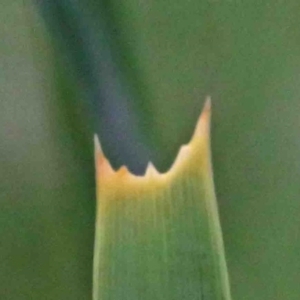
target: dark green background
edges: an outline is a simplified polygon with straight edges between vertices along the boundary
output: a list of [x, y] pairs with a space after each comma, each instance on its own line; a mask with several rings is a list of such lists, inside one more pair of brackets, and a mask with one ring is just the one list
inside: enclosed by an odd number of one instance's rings
[[100, 135], [104, 150], [115, 166], [125, 163], [133, 170], [140, 173], [150, 157], [160, 170], [168, 169], [181, 144], [189, 140], [206, 95], [211, 95], [213, 102], [212, 147], [216, 187], [219, 203], [232, 288], [233, 299], [296, 300], [300, 299], [300, 169], [298, 161], [300, 150], [300, 101], [300, 2], [296, 0], [252, 1], [241, 0], [141, 1], [136, 0], [110, 1], [53, 1], [53, 7], [44, 1], [29, 2], [1, 0], [0, 59], [0, 146], [0, 299], [91, 299], [93, 235], [95, 202], [92, 135], [96, 130]]

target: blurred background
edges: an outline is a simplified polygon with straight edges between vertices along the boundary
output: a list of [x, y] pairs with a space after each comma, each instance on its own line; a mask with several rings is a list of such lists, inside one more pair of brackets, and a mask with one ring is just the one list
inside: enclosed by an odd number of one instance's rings
[[6, 300], [65, 299], [91, 299], [95, 195], [92, 134], [98, 133], [105, 153], [116, 169], [125, 163], [135, 174], [142, 174], [148, 161], [152, 160], [161, 172], [168, 169], [182, 144], [189, 141], [206, 96], [210, 95], [213, 101], [212, 148], [216, 187], [232, 288], [233, 299], [254, 300], [300, 300], [300, 172], [299, 158], [300, 148], [300, 2], [296, 0], [251, 1], [241, 0], [167, 0], [163, 1], [119, 0], [57, 0], [15, 1], [1, 0], [0, 53], [0, 299]]

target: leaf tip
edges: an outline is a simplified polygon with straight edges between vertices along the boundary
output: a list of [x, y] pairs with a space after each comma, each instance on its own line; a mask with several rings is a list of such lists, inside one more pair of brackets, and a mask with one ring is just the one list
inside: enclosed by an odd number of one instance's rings
[[98, 137], [95, 133], [94, 138], [94, 142], [95, 156], [95, 160], [97, 175], [97, 177], [102, 175], [109, 174], [113, 173], [114, 172], [109, 162], [105, 156], [102, 150], [102, 148]]
[[119, 167], [121, 168], [115, 173], [118, 174], [120, 177], [129, 175], [130, 173], [127, 167], [123, 165], [124, 166]]
[[149, 162], [145, 173], [145, 177], [149, 177], [149, 178], [153, 177], [152, 178], [158, 175], [160, 175], [160, 174], [155, 167], [152, 162]]
[[96, 158], [97, 154], [102, 153], [102, 150], [100, 142], [98, 137], [97, 134], [94, 134], [94, 146], [95, 152], [95, 156]]
[[210, 139], [209, 135], [210, 129], [211, 103], [210, 97], [207, 97], [205, 104], [196, 126], [194, 133], [190, 142], [186, 145], [181, 146], [177, 156], [171, 168], [166, 173], [160, 173], [153, 164], [152, 162], [149, 162], [144, 175], [142, 176], [138, 176], [131, 173], [126, 166], [122, 166], [119, 170], [115, 171], [110, 164], [103, 152], [97, 135], [94, 136], [95, 146], [95, 152], [97, 176], [97, 180], [109, 182], [109, 186], [113, 185], [117, 190], [127, 186], [141, 186], [139, 185], [147, 186], [147, 185], [151, 186], [155, 182], [159, 183], [167, 182], [175, 176], [182, 173], [183, 169], [194, 170], [201, 169], [205, 172], [207, 170], [207, 162], [209, 162], [209, 145]]
[[191, 142], [193, 142], [195, 140], [206, 138], [210, 137], [209, 136], [210, 130], [211, 108], [211, 99], [209, 95], [206, 99], [205, 103], [197, 123], [195, 131]]

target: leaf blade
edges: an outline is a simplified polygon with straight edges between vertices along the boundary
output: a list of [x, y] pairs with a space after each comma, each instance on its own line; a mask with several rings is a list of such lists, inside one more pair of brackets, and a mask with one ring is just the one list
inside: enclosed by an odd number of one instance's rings
[[136, 176], [132, 174], [125, 168], [114, 171], [101, 151], [100, 144], [96, 144], [97, 191], [98, 199], [94, 269], [94, 300], [117, 299], [196, 299], [227, 300], [231, 299], [221, 231], [214, 191], [210, 158], [210, 100], [208, 100], [199, 121], [192, 139], [189, 144], [182, 147], [173, 165], [169, 171], [163, 174], [156, 171], [153, 165], [149, 164], [145, 176]]

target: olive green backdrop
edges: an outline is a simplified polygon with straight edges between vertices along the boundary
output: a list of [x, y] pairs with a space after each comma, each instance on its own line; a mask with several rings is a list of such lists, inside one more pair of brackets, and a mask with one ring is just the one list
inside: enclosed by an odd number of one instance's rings
[[115, 167], [125, 163], [134, 171], [142, 172], [147, 160], [152, 159], [160, 170], [167, 170], [181, 145], [189, 140], [206, 95], [211, 95], [213, 102], [212, 144], [215, 179], [231, 280], [233, 299], [258, 300], [298, 300], [300, 296], [300, 167], [298, 161], [300, 150], [300, 101], [300, 4], [297, 0], [257, 1], [236, 0], [148, 1], [129, 0], [95, 1], [52, 1], [58, 5], [54, 9], [44, 1], [29, 2], [1, 0], [0, 57], [0, 139], [0, 299], [91, 299], [92, 257], [95, 200], [92, 137], [94, 131], [99, 132], [105, 152]]

